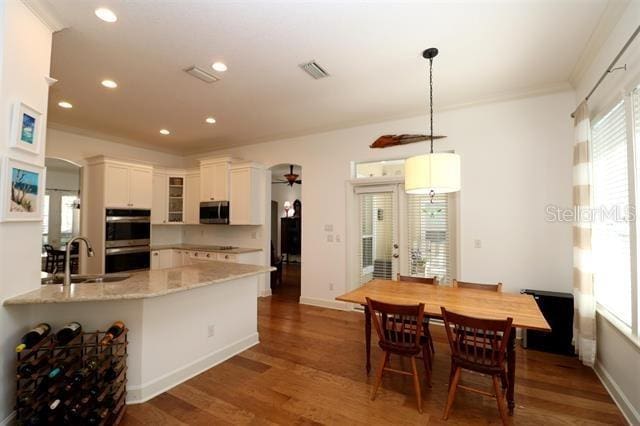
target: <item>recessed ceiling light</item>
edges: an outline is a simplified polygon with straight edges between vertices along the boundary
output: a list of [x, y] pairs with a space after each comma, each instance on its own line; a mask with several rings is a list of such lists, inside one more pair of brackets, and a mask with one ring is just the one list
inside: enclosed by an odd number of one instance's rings
[[74, 106], [70, 103], [66, 101], [60, 101], [58, 104], [61, 108], [70, 109]]
[[102, 86], [106, 87], [107, 88], [113, 89], [118, 87], [118, 85], [115, 81], [107, 79], [101, 82]]
[[161, 129], [160, 132], [162, 135], [169, 135], [170, 133], [170, 131], [166, 129]]
[[212, 67], [215, 71], [222, 72], [226, 71], [228, 69], [226, 65], [227, 64], [225, 64], [221, 62], [214, 62], [212, 65]]
[[117, 21], [117, 17], [114, 12], [109, 9], [105, 8], [99, 8], [95, 10], [95, 15], [100, 19], [106, 22], [112, 23]]
[[210, 124], [214, 124], [216, 123], [216, 119], [212, 117], [209, 117], [205, 119], [206, 123]]

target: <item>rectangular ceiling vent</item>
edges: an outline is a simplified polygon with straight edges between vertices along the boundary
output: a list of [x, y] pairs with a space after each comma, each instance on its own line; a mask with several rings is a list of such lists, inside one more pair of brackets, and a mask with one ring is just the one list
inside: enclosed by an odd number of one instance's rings
[[183, 70], [192, 76], [201, 80], [207, 83], [212, 83], [216, 82], [220, 80], [220, 78], [213, 74], [208, 72], [203, 69], [194, 65], [190, 67]]
[[314, 61], [310, 61], [310, 62], [298, 65], [303, 70], [315, 79], [319, 79], [331, 76], [318, 64]]

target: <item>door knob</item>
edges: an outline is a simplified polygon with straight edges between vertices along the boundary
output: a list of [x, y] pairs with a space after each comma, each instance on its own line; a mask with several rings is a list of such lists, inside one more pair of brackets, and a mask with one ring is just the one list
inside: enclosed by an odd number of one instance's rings
[[400, 246], [396, 243], [397, 244], [393, 244], [393, 248], [396, 249], [400, 248], [398, 247]]

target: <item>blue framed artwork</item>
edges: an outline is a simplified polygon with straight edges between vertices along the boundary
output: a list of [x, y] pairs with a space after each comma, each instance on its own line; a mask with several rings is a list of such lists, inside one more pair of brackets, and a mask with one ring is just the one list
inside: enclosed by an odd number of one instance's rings
[[0, 186], [2, 193], [2, 203], [0, 220], [5, 221], [35, 221], [42, 220], [42, 203], [45, 189], [44, 182], [45, 168], [20, 161], [12, 158], [6, 157], [2, 164], [1, 173], [2, 181]]
[[10, 143], [10, 147], [17, 148], [35, 154], [39, 154], [40, 150], [41, 116], [40, 112], [21, 102], [14, 104], [12, 126], [12, 133]]

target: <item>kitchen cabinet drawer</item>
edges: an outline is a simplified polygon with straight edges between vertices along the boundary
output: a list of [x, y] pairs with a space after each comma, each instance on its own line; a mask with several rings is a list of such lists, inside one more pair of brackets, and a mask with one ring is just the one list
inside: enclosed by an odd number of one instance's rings
[[217, 253], [217, 260], [221, 261], [230, 262], [237, 262], [238, 259], [236, 254], [226, 253]]

